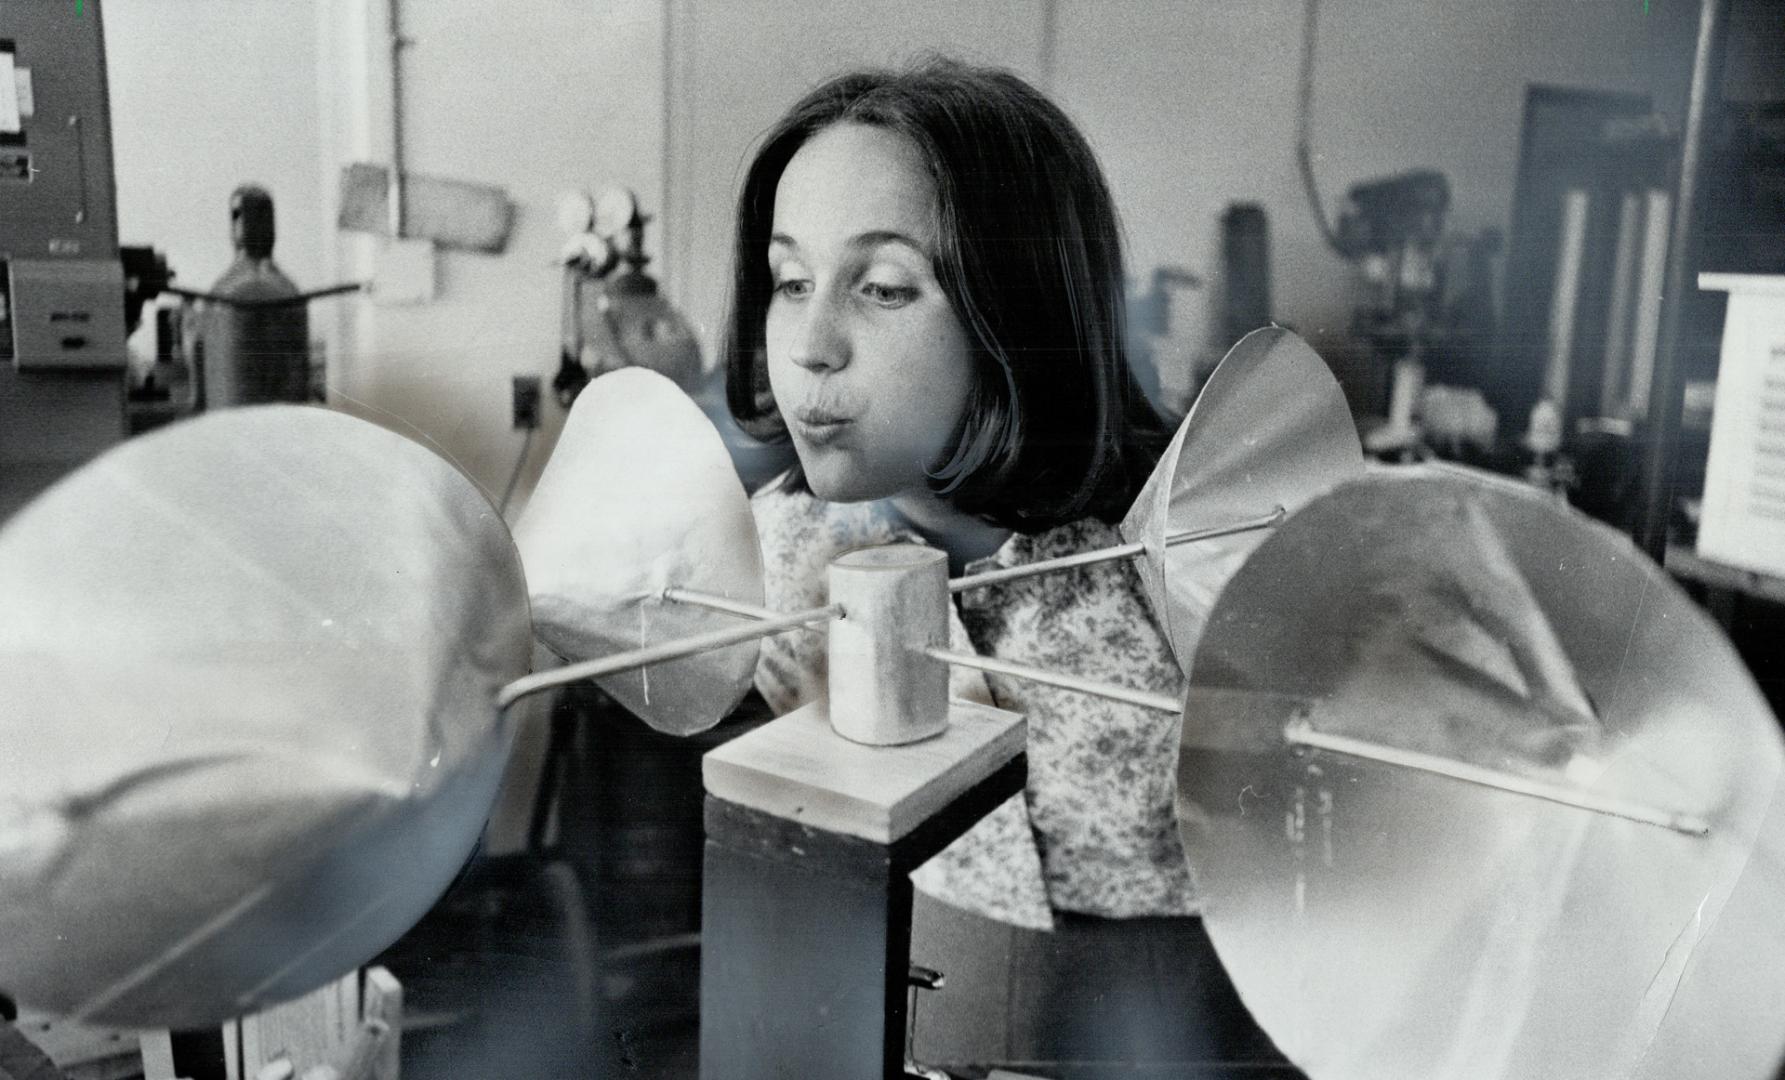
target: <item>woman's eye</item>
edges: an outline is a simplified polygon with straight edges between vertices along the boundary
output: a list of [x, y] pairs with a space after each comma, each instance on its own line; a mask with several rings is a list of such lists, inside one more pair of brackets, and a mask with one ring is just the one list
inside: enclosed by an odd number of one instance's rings
[[774, 287], [774, 294], [791, 298], [802, 298], [810, 294], [811, 283], [803, 279], [791, 278], [776, 283]]
[[882, 306], [891, 307], [902, 306], [916, 298], [917, 292], [915, 288], [904, 286], [893, 286], [869, 282], [862, 286], [862, 293], [873, 302]]

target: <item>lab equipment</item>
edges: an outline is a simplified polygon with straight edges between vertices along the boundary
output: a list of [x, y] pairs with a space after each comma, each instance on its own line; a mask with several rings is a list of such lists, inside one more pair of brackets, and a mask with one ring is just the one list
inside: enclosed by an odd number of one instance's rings
[[940, 734], [949, 722], [948, 668], [932, 654], [947, 647], [949, 598], [946, 552], [920, 544], [890, 544], [843, 553], [831, 562], [827, 572], [829, 599], [848, 615], [828, 626], [827, 652], [828, 670], [836, 675], [829, 688], [831, 723], [837, 733], [854, 742], [877, 747], [913, 743]]
[[[1179, 654], [1186, 652], [1221, 585], [1263, 533], [1318, 493], [1362, 470], [1361, 452], [1338, 386], [1306, 343], [1281, 327], [1249, 334], [1219, 366], [1189, 415], [1120, 527], [1124, 545], [949, 580], [949, 592], [985, 587], [1098, 561], [1136, 559], [1147, 593]], [[672, 656], [663, 631], [675, 627], [650, 605], [655, 598], [792, 627], [822, 622], [836, 613], [828, 608], [798, 613], [769, 613], [738, 597], [743, 567], [703, 561], [699, 568], [725, 585], [716, 595], [681, 586], [673, 574], [697, 572], [689, 554], [730, 533], [733, 542], [755, 532], [746, 508], [723, 500], [712, 524], [688, 525], [678, 492], [698, 490], [697, 475], [717, 468], [697, 460], [717, 449], [706, 439], [656, 456], [639, 450], [683, 425], [642, 373], [609, 376], [599, 394], [580, 397], [569, 421], [593, 447], [597, 431], [612, 425], [622, 435], [568, 458], [537, 518], [531, 507], [518, 528], [532, 581], [577, 582], [578, 589], [535, 588], [535, 608], [552, 612], [546, 633], [573, 665], [521, 681], [526, 693], [576, 678], [606, 679], [638, 667], [627, 655], [600, 659], [596, 647], [631, 618], [614, 619], [615, 612], [639, 611], [637, 643], [659, 663], [735, 642], [709, 640]], [[585, 547], [563, 538], [586, 531], [609, 499], [636, 504], [620, 493], [646, 489], [670, 492], [665, 511], [682, 535], [665, 534], [645, 511], [639, 534], [673, 542], [667, 547], [641, 545], [629, 524], [607, 525], [619, 534]], [[603, 682], [652, 725], [682, 734], [709, 726], [735, 701], [738, 690], [698, 698], [706, 706], [681, 715], [674, 697], [651, 702], [647, 683], [634, 689]], [[1137, 692], [928, 647], [935, 665], [874, 665], [876, 678], [921, 678], [944, 663], [983, 667], [1134, 702]], [[669, 551], [643, 573], [597, 574], [589, 564], [613, 549]], [[672, 462], [682, 477], [667, 483], [642, 461]], [[872, 632], [886, 634], [895, 624], [892, 604]], [[900, 699], [909, 688], [884, 684], [875, 692]], [[629, 423], [618, 419], [624, 409], [643, 417]], [[759, 577], [760, 561], [747, 568]]]
[[[1136, 378], [1156, 410], [1175, 424], [1187, 413], [1219, 355], [1210, 355], [1212, 333], [1207, 325], [1206, 299], [1198, 295], [1174, 304], [1174, 294], [1200, 291], [1205, 283], [1201, 277], [1181, 266], [1155, 266], [1147, 291], [1130, 298], [1129, 312], [1134, 331], [1129, 342], [1129, 361]], [[1265, 324], [1262, 320], [1245, 328], [1249, 330]]]
[[299, 291], [273, 260], [275, 229], [272, 195], [256, 185], [245, 185], [233, 191], [230, 201], [231, 238], [236, 251], [232, 264], [212, 287], [202, 338], [204, 405], [210, 407], [276, 402], [302, 403], [309, 397], [309, 342], [307, 308], [299, 299]]
[[[527, 572], [535, 629], [541, 641], [565, 660], [583, 660], [686, 636], [714, 626], [712, 613], [665, 600], [664, 590], [673, 585], [760, 608], [764, 601], [762, 561], [748, 500], [715, 430], [689, 399], [666, 380], [642, 369], [622, 369], [604, 377], [601, 392], [581, 394], [571, 409], [555, 450], [513, 532]], [[758, 658], [756, 643], [751, 641], [670, 663], [615, 674], [599, 681], [603, 689], [661, 730], [685, 736], [715, 725], [747, 691]]]
[[[310, 355], [302, 304], [316, 298], [359, 289], [348, 284], [300, 294], [270, 265], [271, 205], [241, 189], [231, 205], [240, 241], [265, 254], [248, 256], [217, 284], [222, 297], [174, 287], [165, 258], [151, 248], [119, 246], [100, 2], [95, 1], [71, 7], [46, 3], [6, 4], [0, 16], [0, 198], [7, 210], [0, 218], [0, 522], [62, 475], [139, 430], [201, 403], [157, 403], [150, 418], [132, 414], [127, 400], [127, 336], [136, 328], [145, 304], [164, 292], [214, 300], [207, 337], [222, 359], [212, 366], [212, 402], [305, 399]], [[243, 371], [275, 373], [265, 384]], [[248, 356], [278, 358], [266, 366]]]
[[[605, 551], [541, 544], [536, 524], [519, 550], [481, 496], [450, 464], [394, 434], [345, 415], [283, 405], [215, 412], [122, 446], [51, 490], [0, 533], [0, 581], [10, 601], [0, 621], [0, 675], [11, 689], [0, 715], [0, 739], [26, 749], [0, 760], [0, 789], [13, 794], [0, 827], [0, 966], [7, 991], [34, 1005], [106, 1022], [191, 1028], [300, 992], [364, 961], [416, 919], [456, 871], [492, 801], [517, 703], [572, 680], [602, 678], [657, 726], [685, 732], [709, 725], [734, 702], [753, 665], [750, 650], [722, 651], [772, 633], [823, 627], [843, 613], [839, 603], [803, 612], [762, 612], [747, 601], [763, 594], [754, 525], [717, 437], [685, 439], [700, 412], [654, 372], [622, 371], [593, 384], [566, 429], [594, 440], [553, 482], [571, 500], [593, 490], [574, 473], [611, 477], [615, 458], [663, 464], [661, 491], [714, 494], [718, 510], [692, 498], [663, 500], [667, 521], [615, 527]], [[1276, 488], [1259, 487], [1259, 512], [1177, 533], [1163, 494], [1137, 516], [1130, 545], [949, 584], [957, 592], [1108, 557], [1165, 560], [1169, 548], [1271, 527], [1282, 519]], [[1258, 441], [1256, 453], [1222, 456], [1207, 483], [1159, 481], [1152, 491], [1196, 492], [1224, 512], [1246, 498], [1214, 499], [1224, 481], [1249, 491], [1279, 444]], [[530, 591], [556, 648], [597, 655], [551, 671], [527, 675]], [[1136, 691], [1007, 664], [998, 669], [1132, 701]], [[636, 650], [609, 653], [617, 612], [639, 617]], [[974, 659], [928, 649], [921, 663], [872, 674], [879, 680]], [[1169, 475], [1203, 468], [1201, 457], [1177, 454], [1160, 467]], [[639, 669], [694, 657], [669, 681]], [[655, 399], [660, 404], [623, 429], [611, 421]], [[890, 607], [868, 628], [879, 638], [895, 634]], [[590, 507], [614, 521], [639, 507]], [[149, 904], [129, 921], [114, 917], [120, 905]], [[1171, 713], [1180, 703], [1138, 696]]]
[[1223, 274], [1220, 325], [1222, 347], [1235, 343], [1246, 334], [1272, 322], [1273, 308], [1271, 293], [1269, 226], [1265, 208], [1257, 203], [1231, 203], [1221, 216]]
[[1424, 1078], [1774, 1076], [1785, 1048], [1785, 943], [1775, 931], [1785, 890], [1785, 803], [1778, 802], [1785, 744], [1755, 684], [1711, 620], [1623, 536], [1521, 483], [1436, 465], [1377, 471], [1315, 500], [1266, 539], [1223, 590], [1195, 656], [1178, 773], [1179, 827], [1205, 893], [1208, 931], [1249, 1009], [1292, 1061], [1317, 1080]]
[[1358, 184], [1349, 189], [1337, 232], [1342, 251], [1356, 264], [1367, 289], [1367, 299], [1354, 311], [1354, 328], [1389, 363], [1405, 361], [1422, 364], [1439, 316], [1443, 290], [1438, 251], [1450, 198], [1449, 182], [1440, 172], [1416, 170], [1399, 175]]
[[700, 394], [704, 371], [698, 343], [687, 320], [659, 292], [657, 282], [643, 269], [651, 260], [644, 250], [644, 229], [650, 218], [642, 213], [631, 190], [611, 187], [592, 199], [583, 192], [568, 192], [559, 200], [559, 224], [569, 233], [563, 250], [563, 280], [561, 364], [552, 386], [561, 405], [568, 408], [590, 378], [622, 367], [639, 366], [667, 376], [691, 396]]
[[1648, 374], [1654, 366], [1669, 221], [1674, 207], [1670, 167], [1679, 150], [1677, 136], [1657, 121], [1645, 96], [1536, 85], [1526, 87], [1505, 275], [1504, 314], [1494, 351], [1471, 377], [1487, 391], [1494, 406], [1509, 418], [1523, 418], [1538, 398], [1548, 398], [1561, 410], [1570, 436], [1577, 418], [1603, 416], [1639, 420], [1647, 414]]
[[1021, 715], [955, 699], [945, 729], [933, 739], [893, 746], [866, 746], [835, 735], [823, 705], [806, 706], [728, 742], [703, 759], [706, 835], [702, 877], [700, 1073], [707, 1080], [762, 1080], [814, 1076], [906, 1080], [912, 892], [910, 873], [1025, 785], [1027, 723]]
[[518, 717], [491, 707], [495, 690], [526, 672], [533, 647], [523, 572], [512, 541], [480, 491], [444, 458], [374, 424], [318, 408], [282, 405], [213, 412], [125, 442], [34, 500], [0, 531], [0, 592], [8, 598], [0, 640], [0, 744], [0, 988], [35, 1008], [120, 1026], [198, 1028], [292, 997], [364, 963], [415, 922], [457, 874], [487, 819]]
[[1306, 0], [1304, 8], [1303, 47], [1299, 68], [1296, 155], [1305, 194], [1318, 229], [1335, 254], [1358, 265], [1373, 295], [1357, 312], [1358, 329], [1380, 347], [1403, 350], [1416, 346], [1439, 293], [1434, 250], [1441, 235], [1451, 193], [1445, 175], [1430, 169], [1416, 169], [1351, 186], [1336, 230], [1328, 219], [1314, 180], [1312, 142], [1313, 82], [1320, 0]]
[[[1666, 1057], [1716, 1052], [1732, 1077], [1754, 1076], [1768, 1049], [1717, 1015], [1744, 1007], [1757, 1032], [1778, 1033], [1779, 962], [1730, 978], [1732, 959], [1778, 916], [1776, 836], [1756, 818], [1778, 788], [1780, 745], [1751, 683], [1654, 568], [1545, 499], [1454, 480], [1359, 476], [1358, 447], [1328, 384], [1309, 377], [1312, 352], [1285, 330], [1249, 336], [1216, 373], [1122, 529], [1126, 545], [947, 582], [956, 593], [1104, 560], [1135, 558], [1182, 650], [1205, 622], [1190, 701], [914, 643], [933, 665], [971, 664], [1183, 717], [1187, 757], [1212, 746], [1209, 774], [1180, 775], [1185, 828], [1221, 831], [1222, 851], [1187, 834], [1212, 921], [1227, 918], [1273, 948], [1225, 947], [1222, 957], [1273, 1038], [1311, 1056], [1317, 1080], [1400, 1046], [1416, 1064], [1521, 1065], [1558, 1044], [1549, 1018], [1584, 1015], [1588, 1045], [1609, 1062], [1626, 1061], [1646, 1033], [1667, 1037]], [[390, 715], [442, 719], [416, 703], [461, 709], [471, 759], [518, 702], [573, 680], [609, 677], [873, 613], [845, 601], [784, 613], [679, 585], [666, 567], [603, 576], [638, 550], [576, 552], [593, 585], [560, 618], [600, 623], [658, 602], [712, 615], [702, 630], [523, 676], [511, 656], [537, 572], [463, 483], [412, 484], [409, 505], [317, 513], [317, 500], [290, 507], [291, 490], [391, 492], [355, 460], [319, 469], [303, 433], [315, 411], [273, 407], [208, 417], [102, 458], [0, 535], [0, 568], [27, 551], [48, 611], [106, 564], [119, 587], [79, 601], [77, 625], [107, 627], [107, 639], [41, 638], [57, 621], [0, 614], [0, 663], [35, 672], [48, 654], [95, 668], [90, 652], [160, 659], [130, 666], [165, 681], [164, 710], [216, 699], [277, 718], [293, 685], [313, 695], [301, 715], [349, 715], [375, 672], [408, 671]], [[748, 1043], [723, 1076], [801, 1075], [797, 1061], [902, 1061], [901, 911], [909, 913], [909, 868], [1022, 785], [1021, 716], [953, 704], [936, 738], [889, 748], [852, 743], [823, 703], [773, 722], [708, 761], [709, 884], [703, 914], [715, 953], [703, 957], [703, 1058]], [[80, 911], [42, 902], [0, 936], [0, 972], [45, 973], [66, 926], [147, 891], [191, 929], [155, 931], [161, 952], [122, 969], [93, 954], [52, 989], [96, 1017], [136, 989], [140, 1023], [229, 1007], [191, 994], [170, 972], [235, 960], [225, 984], [280, 993], [354, 963], [437, 879], [409, 881], [388, 909], [353, 875], [307, 881], [301, 904], [276, 882], [205, 894], [193, 919], [189, 866], [155, 864], [139, 879], [93, 877]], [[0, 879], [28, 894], [54, 883], [83, 808], [190, 785], [206, 772], [283, 767], [292, 786], [363, 774], [358, 766], [313, 772], [314, 737], [280, 754], [191, 752], [218, 729], [214, 715], [193, 718], [172, 760], [144, 742], [118, 744], [119, 782], [92, 788], [89, 702], [40, 692], [0, 711], [8, 742], [32, 746], [36, 782], [0, 837]], [[158, 501], [76, 498], [178, 435], [191, 468], [265, 446], [292, 447], [265, 470], [265, 513], [215, 498], [180, 520], [187, 533], [150, 556], [186, 567], [234, 554], [211, 602], [242, 610], [227, 641], [165, 653], [163, 616], [116, 541], [52, 548], [53, 515], [79, 504], [84, 535], [133, 536], [168, 516]], [[361, 565], [308, 549], [281, 513], [337, 535], [360, 519], [438, 544], [439, 559]], [[832, 937], [801, 938], [771, 899], [803, 886], [846, 906], [856, 948], [840, 954]], [[204, 948], [238, 907], [251, 913], [264, 896], [327, 916], [290, 922], [228, 958]], [[601, 378], [577, 401], [592, 417], [642, 396], [665, 380], [641, 370]], [[722, 713], [735, 689], [722, 658], [677, 708], [683, 717]], [[408, 612], [472, 580], [484, 592], [378, 637], [385, 605]], [[344, 831], [351, 814], [328, 821], [330, 857], [354, 866], [382, 840]], [[1458, 858], [1428, 827], [1456, 809], [1475, 845]], [[1414, 1002], [1418, 1039], [1381, 1042], [1379, 1018]], [[1319, 974], [1326, 1012], [1266, 1007]], [[1633, 998], [1624, 934], [1660, 943]], [[240, 851], [302, 862], [292, 836], [245, 836]], [[651, 439], [679, 422], [640, 425], [631, 461], [677, 458]], [[1358, 956], [1352, 926], [1420, 941]], [[462, 792], [446, 836], [460, 843], [486, 789]], [[1689, 886], [1738, 921], [1696, 920], [1678, 904]], [[1433, 903], [1428, 940], [1408, 928], [1400, 893]], [[1549, 1007], [1491, 1017], [1504, 984]], [[751, 994], [773, 964], [799, 995]], [[425, 814], [379, 819], [413, 845]], [[1347, 778], [1326, 814], [1316, 767]], [[415, 447], [393, 452], [385, 467], [428, 471]], [[716, 485], [744, 545], [753, 538], [726, 485]], [[1561, 941], [1531, 939], [1527, 916], [1568, 931]], [[696, 438], [690, 458], [698, 475], [721, 444]], [[868, 618], [877, 644], [917, 629]], [[1667, 885], [1629, 890], [1631, 867], [1652, 869]], [[1232, 553], [1232, 537], [1253, 550], [1227, 564], [1178, 551]], [[114, 663], [79, 684], [115, 691]], [[860, 990], [842, 1027], [834, 989]], [[758, 928], [792, 951], [751, 951]], [[644, 680], [638, 698], [648, 720], [661, 701]], [[650, 535], [700, 537], [700, 526], [673, 524]], [[1335, 851], [1357, 855], [1324, 867], [1327, 821]], [[1254, 438], [1258, 416], [1294, 417]], [[1470, 812], [1472, 797], [1519, 829]], [[185, 860], [218, 857], [195, 844], [175, 849]], [[1365, 969], [1384, 991], [1357, 1000]], [[430, 851], [429, 874], [463, 849]], [[329, 615], [352, 591], [354, 620]], [[1468, 707], [1433, 715], [1450, 691]], [[149, 742], [166, 721], [131, 729]], [[1562, 904], [1577, 884], [1589, 903]], [[1741, 1002], [1714, 987], [1740, 983]]]
[[361, 283], [343, 283], [301, 293], [271, 258], [276, 233], [272, 195], [256, 184], [238, 186], [230, 200], [231, 237], [237, 255], [209, 293], [165, 284], [163, 291], [205, 305], [197, 317], [200, 329], [190, 360], [202, 375], [196, 408], [203, 409], [278, 402], [301, 403], [312, 399], [307, 306], [313, 300], [362, 291]]
[[1142, 582], [1173, 651], [1186, 675], [1194, 642], [1223, 585], [1266, 534], [1256, 530], [1171, 546], [1169, 538], [1180, 531], [1245, 520], [1272, 513], [1292, 514], [1312, 498], [1362, 471], [1361, 448], [1343, 393], [1326, 365], [1300, 337], [1280, 327], [1255, 330], [1235, 344], [1210, 378], [1120, 527], [1124, 539], [1144, 546], [1148, 556], [1139, 563]]
[[0, 8], [0, 70], [0, 216], [0, 520], [61, 475], [125, 437], [126, 281], [119, 247], [100, 3], [94, 2], [78, 18], [72, 5], [9, 3]]

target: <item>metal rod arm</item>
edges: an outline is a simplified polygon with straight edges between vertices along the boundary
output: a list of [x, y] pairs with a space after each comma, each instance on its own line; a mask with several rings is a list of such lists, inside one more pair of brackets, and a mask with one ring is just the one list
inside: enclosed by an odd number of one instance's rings
[[767, 620], [779, 617], [779, 613], [769, 609], [732, 600], [728, 597], [671, 586], [661, 594], [664, 600], [757, 620]]
[[1134, 557], [1144, 552], [1144, 544], [1132, 543], [1093, 550], [1019, 566], [983, 572], [949, 580], [950, 593], [956, 593], [983, 586], [1110, 561]]
[[[970, 589], [1102, 562], [1135, 557], [1145, 552], [1145, 544], [1137, 542], [1088, 551], [1014, 567], [990, 571], [953, 579], [948, 583], [952, 594]], [[1278, 506], [1269, 514], [1237, 523], [1184, 530], [1166, 535], [1165, 545], [1169, 547], [1272, 527], [1281, 522], [1286, 515], [1284, 508]]]
[[578, 681], [603, 677], [724, 647], [794, 629], [842, 615], [841, 605], [829, 605], [725, 629], [698, 634], [522, 677], [504, 686], [496, 697], [497, 709], [505, 709], [523, 697]]
[[925, 655], [949, 664], [1032, 681], [1175, 715], [1182, 713], [1184, 704], [1182, 700], [1168, 696], [1095, 681], [1071, 675], [971, 654], [958, 653], [936, 647], [923, 650]]
[[248, 309], [261, 309], [302, 305], [314, 300], [344, 294], [364, 291], [368, 286], [362, 282], [348, 282], [278, 298], [240, 299], [170, 285], [163, 288], [163, 292], [184, 298]]
[[1416, 770], [1512, 793], [1701, 837], [1709, 834], [1709, 823], [1693, 815], [1656, 809], [1643, 805], [1464, 763], [1448, 758], [1318, 731], [1304, 718], [1287, 723], [1283, 737], [1292, 745], [1316, 748], [1353, 757]]
[[[1009, 676], [1022, 678], [1174, 714], [1182, 712], [1182, 702], [1171, 697], [1128, 688], [971, 654], [956, 653], [940, 648], [925, 649], [925, 655], [943, 662]], [[665, 590], [665, 599], [759, 620], [767, 620], [776, 616], [770, 611], [709, 594], [676, 588]]]

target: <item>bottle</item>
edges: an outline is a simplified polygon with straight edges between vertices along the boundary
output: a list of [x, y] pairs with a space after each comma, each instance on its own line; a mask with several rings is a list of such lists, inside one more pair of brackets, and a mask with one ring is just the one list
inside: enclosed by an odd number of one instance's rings
[[273, 261], [274, 213], [271, 195], [259, 186], [245, 185], [232, 192], [230, 208], [235, 260], [212, 288], [203, 329], [203, 383], [206, 408], [273, 402], [303, 402], [308, 400], [309, 364], [307, 309], [297, 289]]

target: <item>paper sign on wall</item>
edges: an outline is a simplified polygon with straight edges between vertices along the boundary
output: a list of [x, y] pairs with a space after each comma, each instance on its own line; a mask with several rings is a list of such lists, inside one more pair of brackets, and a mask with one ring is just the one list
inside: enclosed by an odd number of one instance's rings
[[1718, 274], [1700, 274], [1699, 287], [1730, 292], [1721, 351], [1705, 485], [1703, 513], [1696, 547], [1701, 556], [1744, 569], [1785, 577], [1785, 276]]

